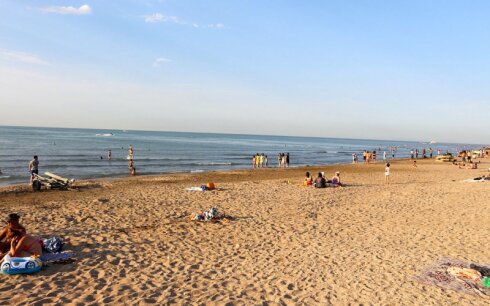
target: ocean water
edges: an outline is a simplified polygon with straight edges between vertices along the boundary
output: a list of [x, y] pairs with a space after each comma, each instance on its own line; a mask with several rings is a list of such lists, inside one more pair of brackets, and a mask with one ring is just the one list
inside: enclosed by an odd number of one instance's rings
[[[357, 152], [361, 160], [363, 150], [378, 150], [378, 160], [385, 149], [390, 156], [390, 148], [396, 148], [396, 158], [407, 158], [411, 148], [433, 148], [435, 155], [437, 149], [453, 152], [463, 148], [478, 148], [482, 146], [443, 143], [431, 144], [414, 142], [301, 137], [243, 135], [172, 132], [74, 129], [0, 126], [0, 186], [29, 181], [28, 164], [33, 155], [38, 155], [40, 163], [39, 170], [41, 174], [47, 171], [66, 177], [75, 179], [128, 176], [127, 159], [129, 145], [134, 146], [134, 161], [137, 173], [143, 175], [182, 172], [196, 172], [222, 170], [250, 168], [252, 157], [255, 153], [267, 154], [270, 167], [278, 167], [277, 156], [279, 152], [290, 152], [291, 166], [317, 165], [324, 164], [347, 163], [352, 162], [352, 153]], [[112, 149], [112, 160], [107, 160], [107, 152]]]

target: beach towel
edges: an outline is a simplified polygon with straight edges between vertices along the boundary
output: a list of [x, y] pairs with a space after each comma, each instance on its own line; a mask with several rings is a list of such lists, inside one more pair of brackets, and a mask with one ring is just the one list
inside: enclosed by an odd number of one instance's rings
[[203, 185], [199, 187], [193, 187], [185, 188], [186, 191], [214, 191], [212, 190], [221, 191], [225, 189], [221, 188], [218, 188], [214, 187], [213, 189], [209, 189], [206, 185]]
[[451, 258], [443, 257], [424, 269], [418, 274], [413, 277], [416, 281], [426, 284], [434, 285], [444, 289], [448, 289], [469, 294], [483, 296], [490, 296], [490, 288], [487, 288], [484, 284], [485, 279], [480, 271], [485, 271], [490, 268], [490, 265], [482, 265]]
[[65, 263], [68, 261], [74, 261], [75, 255], [75, 253], [70, 251], [64, 251], [62, 252], [54, 253], [50, 253], [44, 252], [40, 257], [41, 261], [44, 263]]
[[188, 187], [190, 188], [186, 188], [185, 190], [190, 191], [202, 191], [206, 190], [200, 187]]
[[466, 182], [473, 183], [480, 182], [490, 182], [490, 180], [483, 178], [475, 178], [473, 179], [467, 179], [462, 182]]

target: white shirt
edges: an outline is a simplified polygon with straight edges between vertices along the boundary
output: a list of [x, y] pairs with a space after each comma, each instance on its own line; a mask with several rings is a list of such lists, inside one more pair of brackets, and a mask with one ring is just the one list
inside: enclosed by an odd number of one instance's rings
[[385, 167], [385, 175], [388, 176], [390, 175], [390, 167]]

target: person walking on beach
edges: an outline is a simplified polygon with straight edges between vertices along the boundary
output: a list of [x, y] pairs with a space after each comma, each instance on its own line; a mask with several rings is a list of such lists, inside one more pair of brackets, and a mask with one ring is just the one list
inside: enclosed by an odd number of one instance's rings
[[433, 150], [430, 146], [429, 150], [429, 154], [430, 158], [433, 158]]
[[290, 158], [289, 153], [286, 153], [286, 159], [285, 157], [286, 167], [289, 168], [290, 162]]
[[352, 163], [355, 164], [357, 163], [357, 155], [358, 154], [354, 153], [352, 155]]
[[268, 158], [266, 154], [264, 157], [264, 167], [266, 167], [267, 169], [268, 165]]
[[34, 178], [34, 174], [38, 175], [38, 170], [39, 162], [38, 157], [39, 156], [35, 155], [33, 156], [33, 160], [30, 161], [28, 166], [28, 170], [31, 174], [30, 181], [31, 186]]
[[277, 156], [278, 162], [278, 166], [280, 169], [282, 162], [282, 157], [281, 153], [278, 153], [278, 158]]
[[383, 153], [383, 161], [386, 162], [386, 159], [387, 155], [385, 150]]
[[414, 159], [414, 151], [412, 148], [410, 152], [411, 156], [411, 157], [409, 158]]
[[387, 163], [385, 169], [385, 184], [389, 184], [390, 170], [390, 163]]

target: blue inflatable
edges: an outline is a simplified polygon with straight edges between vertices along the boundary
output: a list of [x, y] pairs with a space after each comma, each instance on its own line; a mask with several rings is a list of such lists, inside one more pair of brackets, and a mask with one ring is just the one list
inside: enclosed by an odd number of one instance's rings
[[32, 257], [11, 257], [7, 254], [4, 258], [0, 266], [0, 271], [2, 274], [6, 274], [10, 275], [15, 274], [28, 274], [38, 272], [42, 267], [42, 262], [39, 258], [34, 256]]

